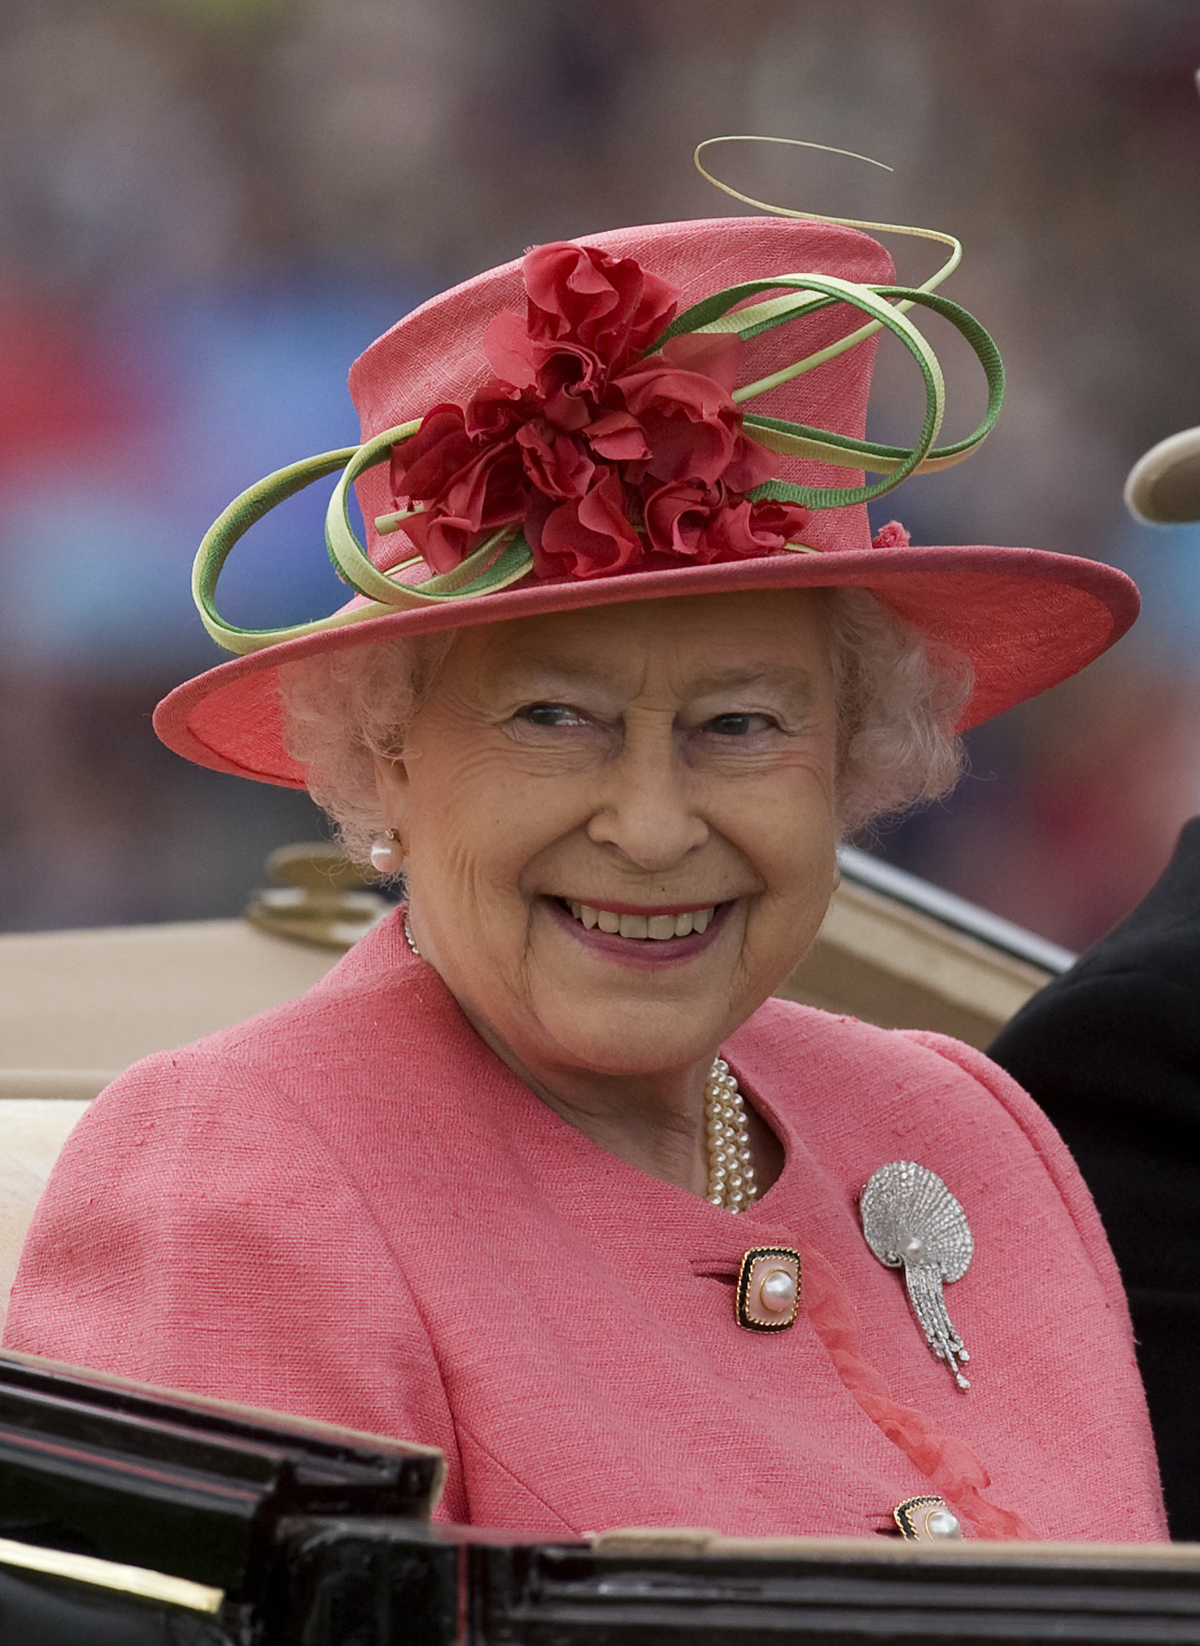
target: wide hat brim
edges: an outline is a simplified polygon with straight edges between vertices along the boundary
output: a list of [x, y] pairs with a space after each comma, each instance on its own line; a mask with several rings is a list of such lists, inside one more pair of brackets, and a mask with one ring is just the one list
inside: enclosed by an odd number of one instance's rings
[[305, 770], [286, 750], [278, 670], [288, 664], [342, 649], [439, 631], [611, 604], [759, 589], [854, 587], [869, 590], [936, 642], [951, 646], [970, 660], [975, 686], [960, 719], [964, 730], [1069, 678], [1122, 637], [1137, 616], [1140, 600], [1132, 580], [1114, 567], [1076, 557], [1023, 548], [913, 545], [848, 550], [827, 554], [788, 554], [706, 565], [645, 567], [635, 576], [536, 583], [499, 592], [485, 599], [407, 610], [287, 642], [219, 666], [177, 687], [157, 708], [153, 724], [163, 743], [182, 756], [211, 769], [296, 789], [305, 788]]

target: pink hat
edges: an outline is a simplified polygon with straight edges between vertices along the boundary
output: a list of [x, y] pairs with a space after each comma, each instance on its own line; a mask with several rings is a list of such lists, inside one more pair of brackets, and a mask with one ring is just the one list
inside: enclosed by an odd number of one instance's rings
[[[1137, 590], [1120, 571], [1082, 559], [1014, 547], [915, 547], [894, 523], [871, 541], [865, 503], [909, 475], [956, 463], [981, 443], [1000, 409], [1004, 373], [991, 338], [965, 311], [940, 296], [894, 285], [891, 260], [879, 243], [851, 229], [807, 220], [738, 217], [631, 228], [541, 248], [431, 299], [373, 344], [353, 366], [349, 384], [362, 421], [363, 445], [298, 463], [243, 493], [212, 528], [198, 554], [193, 585], [206, 628], [239, 658], [181, 685], [158, 706], [154, 725], [165, 744], [203, 766], [301, 788], [305, 771], [285, 750], [277, 668], [320, 652], [438, 630], [596, 605], [732, 590], [835, 586], [865, 587], [927, 634], [970, 657], [976, 684], [961, 721], [965, 728], [1070, 676], [1115, 641], [1137, 616]], [[221, 566], [237, 539], [276, 502], [341, 469], [327, 519], [328, 550], [356, 597], [331, 617], [289, 629], [251, 632], [224, 623], [213, 602]], [[989, 379], [988, 416], [969, 439], [936, 449], [944, 393], [937, 358], [903, 311], [915, 304], [936, 309], [968, 338]], [[928, 414], [912, 449], [864, 440], [875, 334], [883, 327], [905, 344], [925, 378]], [[365, 554], [350, 526], [346, 495], [354, 484], [368, 528]], [[863, 467], [884, 477], [867, 487]]]

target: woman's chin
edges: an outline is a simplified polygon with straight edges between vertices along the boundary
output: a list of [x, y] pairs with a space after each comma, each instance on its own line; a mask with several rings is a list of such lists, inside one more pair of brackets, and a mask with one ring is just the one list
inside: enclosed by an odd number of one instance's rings
[[526, 905], [509, 930], [519, 934], [508, 963], [501, 962], [502, 945], [484, 948], [490, 964], [479, 965], [479, 954], [448, 980], [476, 1025], [487, 1024], [492, 1040], [506, 1047], [516, 1062], [553, 1086], [553, 1070], [576, 1069], [615, 1077], [640, 1078], [710, 1060], [722, 1042], [760, 1005], [795, 962], [790, 935], [796, 925], [807, 929], [806, 910], [790, 910], [778, 933], [761, 931], [748, 943], [749, 899], [739, 898], [716, 904], [704, 930], [666, 939], [622, 935], [586, 926], [561, 899], [543, 896]]
[[615, 1076], [636, 1077], [690, 1065], [713, 1055], [722, 1038], [759, 1003], [743, 997], [747, 992], [741, 966], [723, 952], [731, 947], [740, 958], [742, 945], [736, 933], [715, 922], [704, 933], [675, 940], [681, 951], [662, 956], [675, 944], [584, 930], [557, 907], [553, 916], [558, 932], [546, 945], [544, 965], [530, 971], [532, 1013], [563, 1063]]

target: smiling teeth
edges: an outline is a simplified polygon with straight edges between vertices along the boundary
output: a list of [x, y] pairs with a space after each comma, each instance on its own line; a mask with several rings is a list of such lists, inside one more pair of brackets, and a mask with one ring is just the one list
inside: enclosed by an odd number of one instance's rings
[[601, 931], [631, 939], [663, 941], [705, 931], [715, 914], [715, 906], [674, 915], [652, 915], [619, 914], [570, 900], [568, 905], [574, 917], [589, 930], [598, 927]]

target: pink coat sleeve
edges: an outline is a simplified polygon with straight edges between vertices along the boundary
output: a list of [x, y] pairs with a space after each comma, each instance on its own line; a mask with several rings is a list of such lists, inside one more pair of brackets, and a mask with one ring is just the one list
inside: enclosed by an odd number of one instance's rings
[[[4, 1340], [10, 1347], [163, 1385], [328, 1420], [437, 1446], [456, 1463], [454, 1429], [433, 1348], [393, 1251], [336, 1157], [287, 1098], [257, 1071], [241, 1069], [225, 1058], [188, 1051], [157, 1056], [131, 1068], [99, 1097], [65, 1146], [27, 1237], [10, 1305]], [[440, 1514], [463, 1519], [464, 1505], [444, 1500]]]

